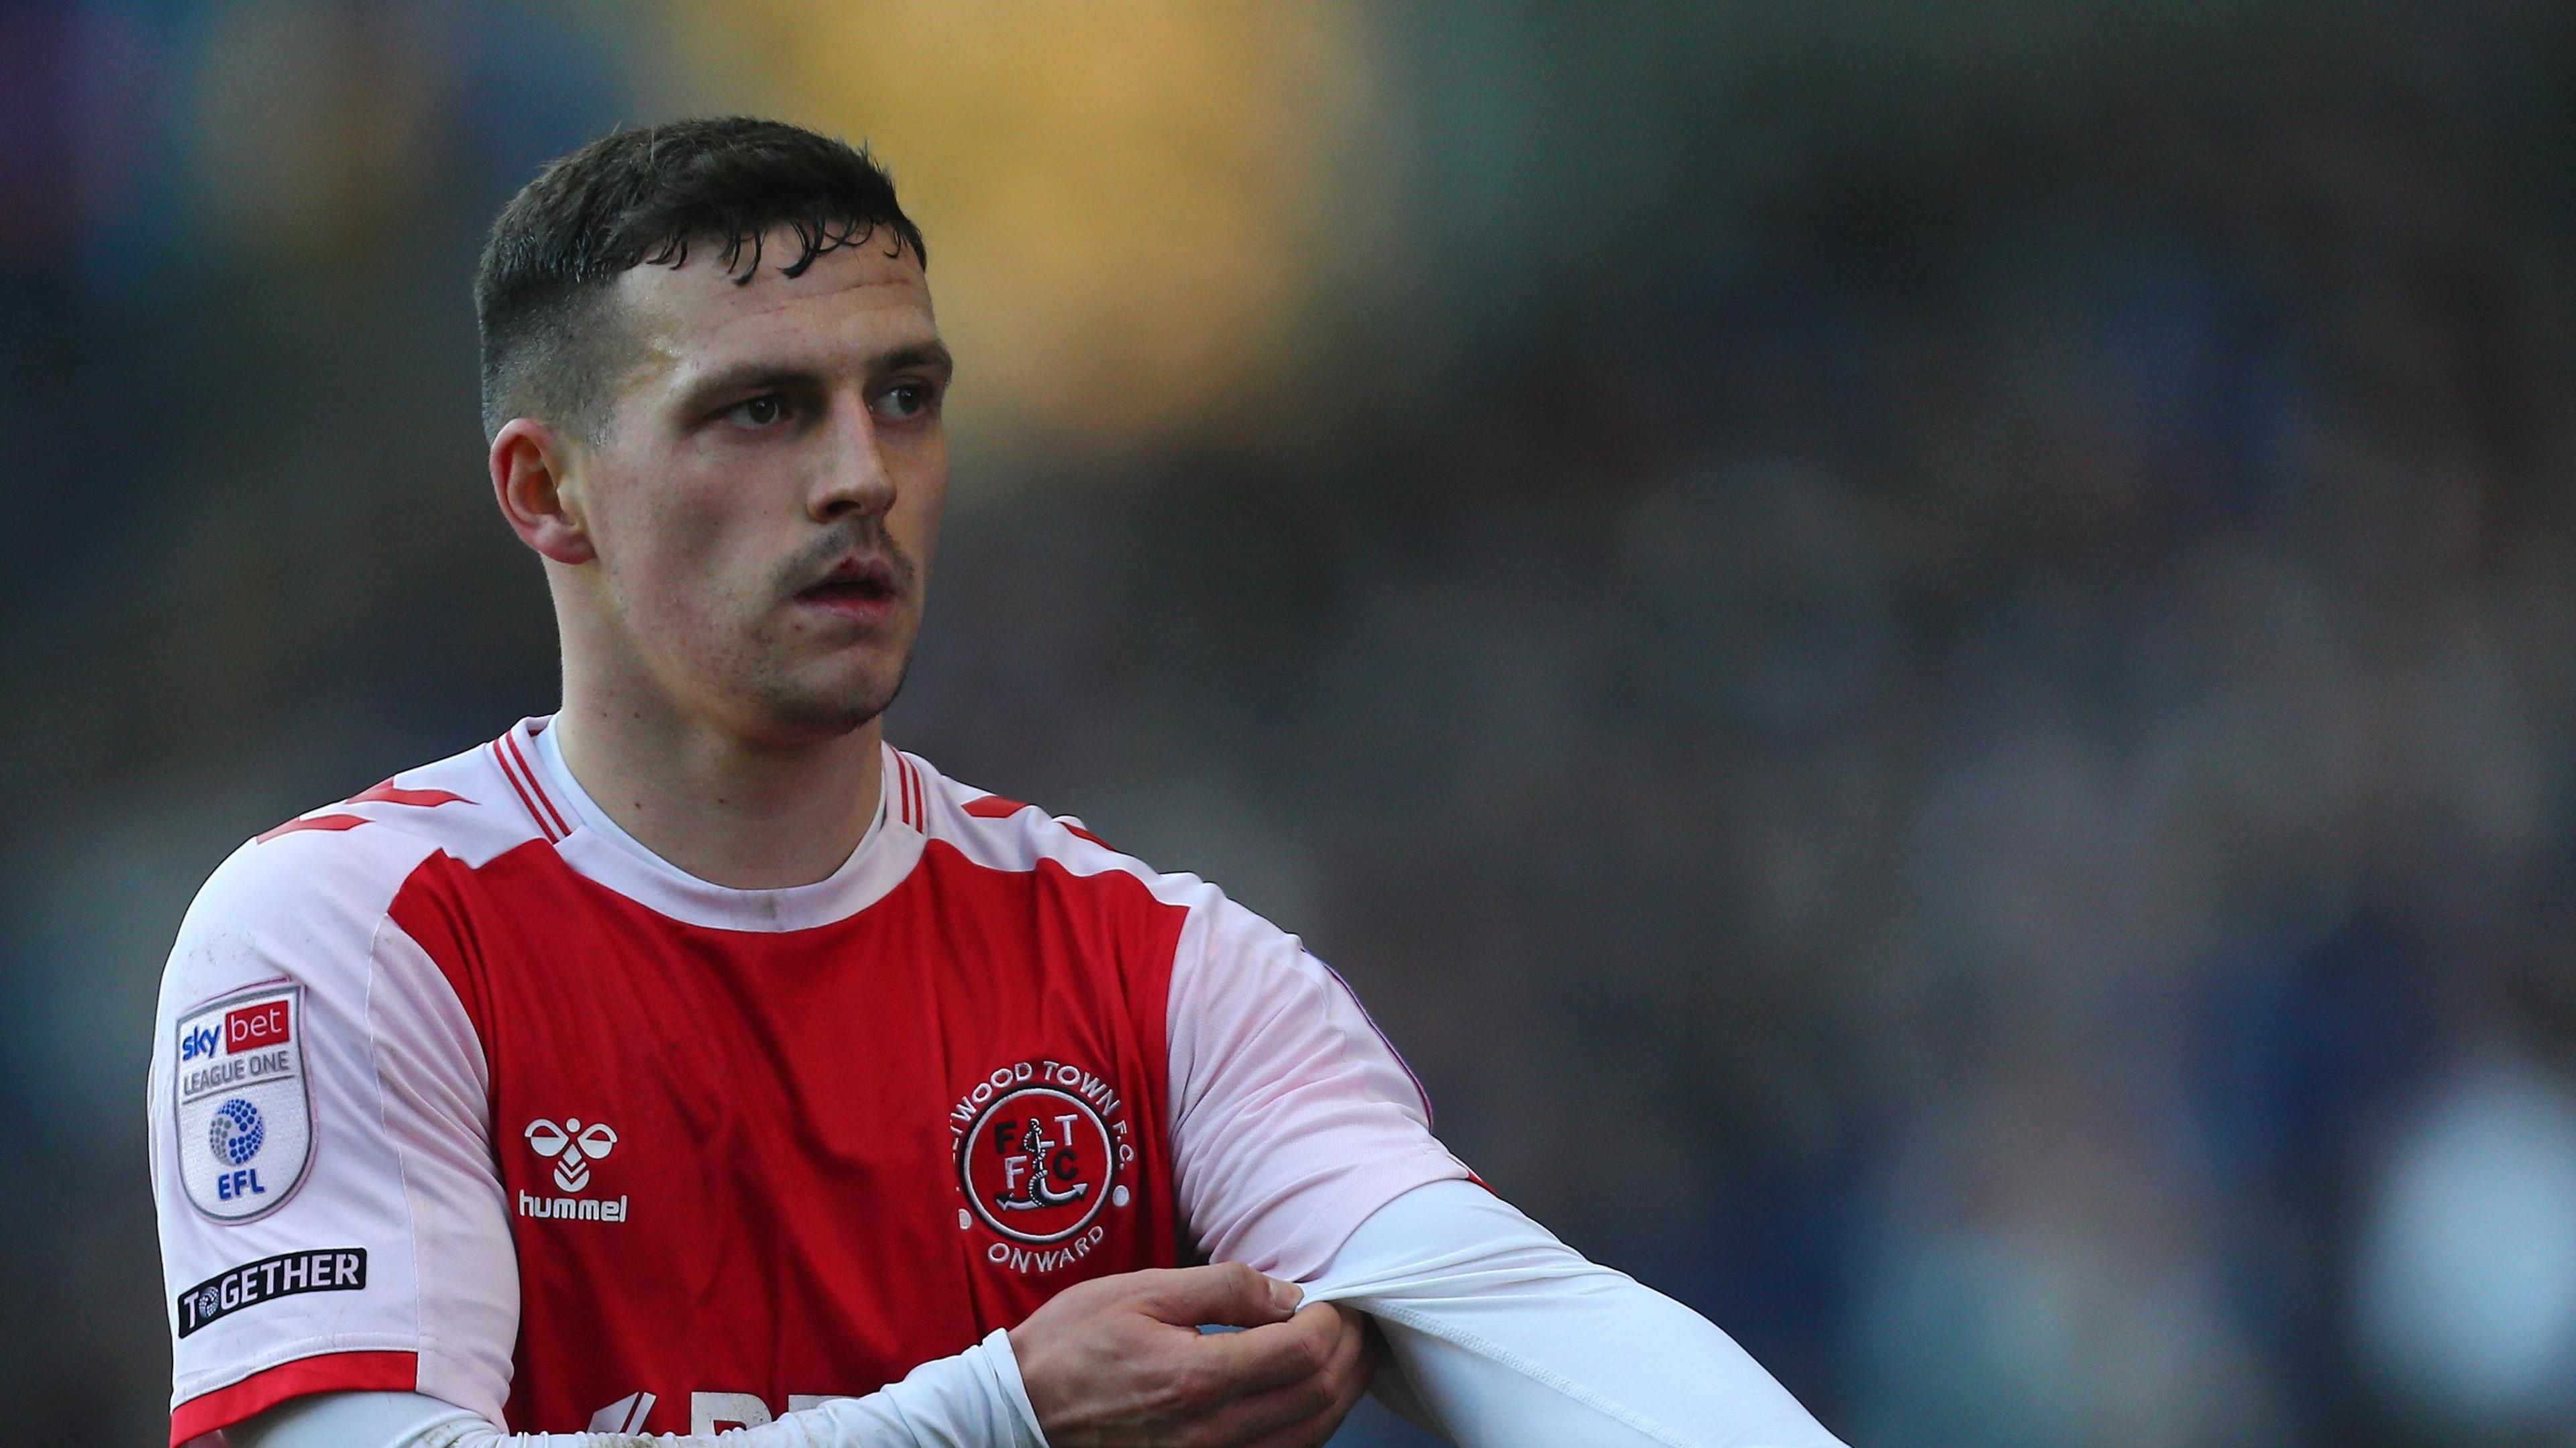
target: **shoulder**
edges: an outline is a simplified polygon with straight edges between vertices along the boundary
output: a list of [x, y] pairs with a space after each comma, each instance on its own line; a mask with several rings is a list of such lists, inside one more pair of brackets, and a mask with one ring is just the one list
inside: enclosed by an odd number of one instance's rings
[[913, 813], [903, 817], [933, 842], [943, 842], [985, 869], [1053, 878], [1102, 897], [1121, 899], [1158, 911], [1179, 927], [1173, 945], [1175, 1008], [1202, 1002], [1213, 992], [1275, 1002], [1285, 995], [1319, 1005], [1325, 996], [1349, 997], [1348, 988], [1291, 933], [1232, 899], [1217, 885], [1193, 873], [1162, 871], [1098, 837], [1079, 819], [944, 777], [919, 757], [897, 751]]
[[434, 762], [401, 772], [341, 801], [309, 810], [256, 835], [242, 853], [261, 846], [282, 845], [270, 858], [354, 863], [406, 854], [445, 853], [474, 868], [505, 851], [559, 832], [538, 812], [548, 804], [523, 780], [530, 777], [510, 735]]
[[1072, 815], [1054, 815], [1039, 806], [946, 777], [918, 755], [895, 751], [902, 799], [889, 802], [898, 818], [933, 842], [944, 843], [984, 869], [1014, 873], [1049, 873], [1097, 882], [1100, 887], [1130, 893], [1185, 910], [1215, 909], [1223, 903], [1221, 891], [1193, 874], [1163, 872], [1109, 844]]
[[361, 966], [394, 901], [433, 861], [447, 857], [471, 866], [540, 836], [487, 745], [395, 776], [341, 801], [306, 811], [243, 842], [210, 874], [183, 917], [163, 984], [166, 1006], [283, 975]]

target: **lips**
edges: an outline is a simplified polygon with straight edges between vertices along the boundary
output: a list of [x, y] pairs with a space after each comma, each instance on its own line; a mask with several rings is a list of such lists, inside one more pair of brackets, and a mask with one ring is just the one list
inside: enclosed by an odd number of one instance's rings
[[832, 570], [797, 592], [795, 598], [895, 598], [894, 565], [879, 557], [850, 557], [832, 565]]
[[832, 571], [796, 591], [796, 602], [851, 618], [884, 618], [902, 598], [902, 589], [894, 579], [894, 565], [879, 557], [847, 557], [832, 565]]

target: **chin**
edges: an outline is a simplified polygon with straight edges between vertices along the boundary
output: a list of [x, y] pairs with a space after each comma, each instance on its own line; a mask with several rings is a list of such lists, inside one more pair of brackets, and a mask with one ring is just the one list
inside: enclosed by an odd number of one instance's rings
[[867, 676], [829, 681], [768, 680], [747, 703], [745, 713], [754, 721], [754, 732], [783, 744], [815, 743], [847, 735], [881, 716], [899, 693], [909, 662], [889, 679], [873, 671]]

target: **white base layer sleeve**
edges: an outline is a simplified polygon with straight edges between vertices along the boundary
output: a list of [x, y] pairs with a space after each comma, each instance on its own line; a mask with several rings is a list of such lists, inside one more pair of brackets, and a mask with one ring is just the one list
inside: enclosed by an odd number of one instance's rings
[[1402, 1381], [1380, 1374], [1379, 1394], [1400, 1412], [1465, 1448], [1843, 1448], [1786, 1390], [1721, 1330], [1688, 1308], [1616, 1271], [1588, 1261], [1520, 1212], [1475, 1183], [1453, 1180], [1415, 1187], [1366, 1219], [1307, 1288], [1307, 1301], [1345, 1301], [1377, 1318]]
[[[1370, 1215], [1306, 1287], [1306, 1301], [1343, 1301], [1376, 1317], [1392, 1352], [1377, 1389], [1400, 1413], [1469, 1448], [1844, 1448], [1789, 1393], [1723, 1332], [1688, 1308], [1614, 1270], [1592, 1263], [1480, 1185], [1450, 1179], [1416, 1187]], [[381, 1392], [325, 1394], [286, 1403], [228, 1431], [231, 1448], [1010, 1448], [1046, 1448], [1004, 1331], [996, 1331], [967, 1352], [928, 1363], [878, 1393], [793, 1412], [763, 1426], [691, 1437], [608, 1432], [508, 1435], [475, 1414], [418, 1394]]]
[[690, 1436], [616, 1432], [508, 1434], [472, 1412], [421, 1394], [395, 1392], [330, 1393], [289, 1401], [225, 1432], [230, 1448], [531, 1448], [1047, 1448], [1020, 1378], [1006, 1331], [997, 1330], [965, 1352], [921, 1365], [899, 1382], [860, 1398], [837, 1399], [786, 1414], [765, 1425]]

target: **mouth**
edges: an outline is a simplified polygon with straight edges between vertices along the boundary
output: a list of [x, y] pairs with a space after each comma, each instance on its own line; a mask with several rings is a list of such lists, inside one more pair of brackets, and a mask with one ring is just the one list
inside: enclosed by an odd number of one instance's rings
[[874, 622], [891, 617], [902, 597], [890, 562], [879, 556], [848, 556], [840, 560], [827, 575], [792, 595], [797, 605], [853, 621]]

